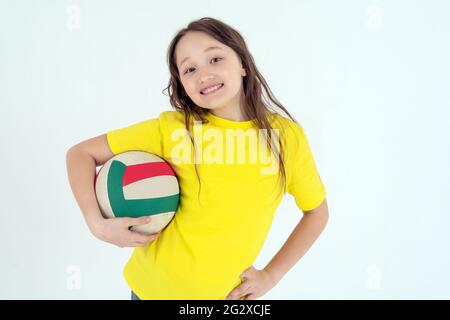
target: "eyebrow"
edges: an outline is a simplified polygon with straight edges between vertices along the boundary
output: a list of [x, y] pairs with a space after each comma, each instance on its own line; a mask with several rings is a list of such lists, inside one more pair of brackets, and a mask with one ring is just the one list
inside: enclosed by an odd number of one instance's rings
[[[220, 47], [214, 46], [212, 46], [207, 48], [203, 51], [205, 52], [210, 51], [215, 49], [224, 50]], [[186, 60], [190, 58], [191, 57], [187, 57], [183, 59], [180, 63], [180, 68]]]

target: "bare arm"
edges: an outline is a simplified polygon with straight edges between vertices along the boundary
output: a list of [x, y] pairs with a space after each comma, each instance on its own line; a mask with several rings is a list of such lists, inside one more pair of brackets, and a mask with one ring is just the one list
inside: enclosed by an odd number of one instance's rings
[[71, 188], [79, 207], [91, 232], [99, 239], [116, 245], [120, 247], [139, 246], [143, 246], [156, 238], [160, 234], [150, 235], [145, 235], [129, 230], [130, 226], [149, 223], [150, 217], [132, 218], [124, 218], [106, 219], [102, 216], [95, 193], [94, 185], [94, 181], [96, 173], [96, 167], [102, 165], [114, 155], [110, 149], [107, 141], [106, 134], [104, 134], [81, 142], [69, 149], [66, 154], [66, 164], [68, 177]]
[[282, 247], [267, 265], [264, 269], [271, 277], [274, 283], [278, 283], [281, 279], [304, 255], [310, 248], [322, 232], [328, 221], [328, 208], [326, 198], [320, 206], [313, 210], [308, 211], [304, 211], [304, 215], [287, 240]]
[[72, 147], [67, 151], [66, 160], [67, 171], [70, 185], [73, 193], [78, 204], [91, 231], [95, 230], [95, 226], [103, 219], [96, 199], [94, 187], [94, 180], [97, 166], [103, 165], [106, 161], [114, 156], [107, 143], [106, 138], [106, 134], [86, 140]]

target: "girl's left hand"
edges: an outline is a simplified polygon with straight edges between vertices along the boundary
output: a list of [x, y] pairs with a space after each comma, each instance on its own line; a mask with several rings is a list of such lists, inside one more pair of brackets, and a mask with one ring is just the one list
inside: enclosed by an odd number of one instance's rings
[[267, 271], [263, 270], [259, 270], [251, 266], [242, 273], [241, 277], [244, 281], [238, 286], [231, 291], [225, 299], [226, 300], [238, 300], [244, 296], [246, 300], [254, 300], [262, 296], [275, 286], [275, 283]]

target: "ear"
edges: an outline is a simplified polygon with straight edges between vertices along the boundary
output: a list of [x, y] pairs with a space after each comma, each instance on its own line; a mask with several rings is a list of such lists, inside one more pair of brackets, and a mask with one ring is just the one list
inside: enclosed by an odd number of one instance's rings
[[244, 69], [243, 65], [241, 65], [241, 74], [244, 78], [247, 74], [245, 68]]

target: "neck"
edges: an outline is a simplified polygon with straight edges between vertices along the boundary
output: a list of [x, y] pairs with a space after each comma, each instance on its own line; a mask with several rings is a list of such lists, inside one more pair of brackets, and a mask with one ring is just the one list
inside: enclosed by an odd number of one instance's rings
[[248, 120], [243, 111], [241, 106], [237, 105], [233, 106], [227, 106], [218, 108], [210, 109], [209, 112], [218, 117], [229, 120], [239, 122], [246, 121]]

